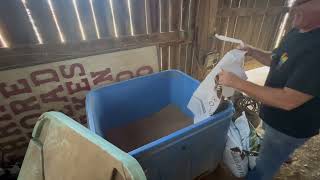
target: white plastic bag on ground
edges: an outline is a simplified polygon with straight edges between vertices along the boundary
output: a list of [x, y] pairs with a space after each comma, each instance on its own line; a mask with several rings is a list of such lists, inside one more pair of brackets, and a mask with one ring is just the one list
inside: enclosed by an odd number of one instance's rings
[[[217, 75], [221, 72], [221, 69], [234, 73], [243, 79], [247, 79], [244, 69], [244, 57], [246, 52], [236, 49], [234, 49], [225, 54], [225, 55], [215, 67], [207, 76], [201, 83], [197, 89], [194, 93], [189, 102], [188, 107], [193, 113], [195, 117], [193, 122], [196, 123], [207, 118], [213, 114], [219, 106], [222, 97], [218, 97], [216, 87], [215, 79]], [[233, 95], [234, 90], [232, 88], [224, 87], [223, 86], [222, 93], [225, 97], [229, 97]]]
[[[249, 162], [248, 158], [245, 154], [243, 147], [243, 143], [242, 141], [247, 138], [241, 137], [239, 129], [236, 125], [236, 124], [241, 127], [245, 127], [247, 123], [243, 121], [243, 116], [242, 114], [235, 122], [231, 122], [228, 132], [227, 136], [227, 140], [225, 150], [223, 156], [223, 162], [232, 173], [234, 176], [239, 177], [245, 177], [248, 171]], [[246, 128], [242, 129], [242, 134], [248, 134], [251, 132], [244, 132], [248, 129]]]
[[233, 122], [231, 122], [229, 130], [228, 129], [227, 140], [225, 150], [223, 156], [223, 161], [224, 163], [232, 173], [235, 177], [245, 177], [248, 172], [249, 168], [252, 169], [255, 167], [255, 163], [258, 153], [260, 146], [260, 139], [257, 135], [254, 128], [248, 121], [246, 117], [244, 111], [241, 116]]

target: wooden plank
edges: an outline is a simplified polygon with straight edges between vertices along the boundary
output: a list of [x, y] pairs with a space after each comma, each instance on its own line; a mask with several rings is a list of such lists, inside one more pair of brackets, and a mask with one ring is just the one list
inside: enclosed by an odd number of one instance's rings
[[288, 7], [271, 7], [269, 8], [225, 8], [219, 9], [219, 13], [218, 11], [219, 16], [223, 17], [242, 16], [259, 16], [264, 15], [269, 16], [276, 15], [280, 13], [286, 12], [290, 11]]
[[276, 35], [276, 32], [279, 27], [277, 25], [279, 20], [281, 16], [281, 13], [280, 15], [268, 17], [273, 20], [272, 21], [269, 25], [269, 28], [264, 31], [266, 31], [266, 35], [265, 37], [262, 41], [263, 46], [260, 48], [267, 50], [272, 50], [270, 45], [271, 41], [271, 40], [275, 39]]
[[173, 42], [180, 43], [186, 41], [190, 42], [192, 40], [188, 38], [187, 33], [183, 32], [170, 32], [166, 33], [156, 33], [148, 35], [127, 36], [125, 37], [104, 39], [74, 43], [58, 44], [53, 44], [38, 46], [29, 46], [16, 48], [4, 49], [0, 49], [0, 70], [29, 66], [33, 65], [66, 60], [71, 59], [93, 55], [99, 54], [103, 54], [122, 50], [148, 46]]
[[[261, 28], [264, 22], [264, 16], [251, 16], [251, 20], [248, 29], [248, 33], [247, 35], [248, 39], [247, 43], [253, 46], [257, 46], [259, 41], [259, 35], [261, 32]], [[262, 1], [256, 0], [255, 0], [253, 6], [253, 8], [267, 8], [268, 4], [269, 4], [269, 0]], [[257, 64], [255, 60], [253, 58], [249, 57], [250, 58], [246, 58], [245, 67], [248, 63], [253, 62], [256, 64]]]
[[[209, 30], [208, 35], [207, 48], [208, 50], [206, 54], [209, 52], [215, 51], [214, 50], [215, 47], [214, 42], [214, 38], [213, 38], [216, 33], [216, 27], [218, 20], [217, 14], [218, 10], [218, 1], [210, 1], [209, 3], [210, 11], [210, 15], [211, 19], [209, 19], [208, 26]], [[212, 18], [213, 17], [215, 18]]]
[[169, 46], [165, 46], [167, 47], [160, 47], [160, 52], [161, 70], [168, 70], [169, 68], [169, 56], [168, 52], [169, 50]]
[[[224, 35], [223, 30], [223, 28], [225, 28], [224, 24], [225, 25], [227, 21], [223, 21], [223, 19], [219, 16], [218, 15], [219, 9], [223, 8], [224, 4], [223, 0], [218, 0], [218, 7], [217, 11], [216, 24], [214, 28], [215, 34]], [[213, 51], [220, 54], [222, 47], [222, 41], [220, 41], [216, 39], [213, 37], [212, 36], [212, 41]]]
[[[199, 36], [195, 35], [195, 38], [193, 42], [192, 43], [192, 50], [191, 67], [191, 73], [190, 73], [192, 77], [197, 78], [196, 76], [197, 68], [197, 64], [199, 51], [199, 47], [197, 43], [198, 43], [198, 37]], [[195, 11], [195, 34], [198, 34], [200, 21], [200, 2], [202, 1], [197, 1]]]
[[144, 11], [145, 9], [146, 24], [146, 33], [149, 34], [150, 34], [152, 30], [151, 21], [151, 16], [150, 9], [151, 11], [150, 4], [150, 0], [144, 0], [145, 2], [145, 7]]
[[[217, 34], [222, 35], [226, 35], [228, 22], [228, 18], [220, 17], [219, 16], [218, 21]], [[216, 49], [218, 53], [219, 51], [220, 56], [222, 56], [223, 50], [225, 43], [222, 41], [216, 41], [217, 45], [216, 43]]]
[[[245, 27], [245, 32], [241, 32], [242, 34], [241, 36], [243, 41], [246, 43], [250, 43], [251, 37], [254, 30], [253, 27], [253, 18], [254, 17], [250, 16], [246, 18], [246, 22], [244, 22], [243, 27]], [[254, 8], [255, 6], [255, 1], [257, 0], [247, 0], [247, 8]]]
[[247, 4], [246, 7], [249, 8], [253, 8], [255, 3], [255, 0], [247, 0]]
[[287, 6], [287, 0], [270, 0], [269, 5], [269, 7], [273, 8], [274, 7], [283, 7]]
[[159, 43], [160, 48], [161, 47], [172, 46], [179, 45], [183, 45], [188, 44], [193, 42], [192, 39], [187, 38], [189, 39], [187, 40], [180, 40], [176, 41], [166, 42]]
[[180, 58], [179, 54], [175, 53], [179, 51], [179, 46], [181, 45], [175, 45], [173, 46], [168, 46], [168, 61], [169, 69], [178, 69], [179, 67], [179, 58]]
[[[259, 42], [258, 47], [262, 49], [267, 50], [269, 49], [268, 44], [269, 44], [269, 40], [272, 39], [274, 30], [276, 30], [277, 29], [276, 24], [277, 21], [281, 12], [280, 13], [275, 16], [276, 15], [271, 15], [269, 16], [265, 15], [265, 22], [263, 26], [262, 27], [259, 39]], [[285, 3], [281, 0], [269, 0], [269, 7], [272, 7], [281, 6]]]
[[64, 35], [66, 42], [77, 42], [81, 41], [82, 37], [81, 38], [81, 33], [76, 15], [75, 9], [73, 5], [72, 0], [51, 0], [56, 13], [57, 19], [61, 27], [61, 30]]
[[[179, 0], [174, 3], [170, 8], [170, 12], [169, 16], [174, 13], [175, 17], [175, 21], [173, 24], [175, 25], [174, 29], [185, 31], [189, 31], [190, 26], [191, 8], [190, 0]], [[183, 54], [183, 49], [184, 51], [185, 44], [181, 44], [172, 49], [175, 49], [175, 58], [171, 60], [172, 68], [184, 71], [185, 61], [185, 54]], [[190, 31], [189, 34], [191, 34]]]
[[[244, 38], [245, 38], [245, 35], [248, 30], [247, 27], [248, 27], [248, 23], [250, 23], [250, 17], [237, 16], [236, 22], [236, 26], [234, 31], [233, 36], [235, 38], [244, 40], [246, 42]], [[239, 3], [239, 8], [246, 8], [248, 4], [247, 1], [248, 0], [241, 0]], [[235, 48], [239, 45], [234, 43], [232, 48]]]
[[155, 46], [157, 47], [157, 53], [158, 67], [159, 71], [162, 71], [162, 58], [161, 60], [162, 56], [161, 58], [161, 52], [162, 50], [160, 46], [159, 45]]
[[145, 1], [139, 0], [130, 0], [131, 2], [131, 11], [133, 24], [134, 34], [145, 34], [147, 33], [146, 28], [146, 22], [145, 5]]
[[[270, 50], [274, 49], [275, 44], [280, 30], [281, 23], [283, 22], [286, 12], [282, 12], [284, 13], [280, 13], [276, 16], [276, 20], [274, 24], [274, 28], [272, 30], [271, 35], [272, 33], [271, 39], [270, 37], [267, 43], [266, 42], [267, 46], [266, 49]], [[287, 1], [283, 0], [280, 1], [283, 3], [281, 3], [278, 1], [271, 1], [271, 6], [283, 6], [287, 5]]]
[[200, 12], [198, 13], [200, 20], [198, 28], [199, 28], [197, 33], [198, 33], [199, 40], [198, 38], [199, 49], [201, 49], [201, 51], [197, 53], [199, 57], [198, 60], [200, 60], [200, 64], [203, 65], [204, 61], [204, 57], [207, 53], [211, 51], [211, 43], [210, 38], [214, 35], [215, 31], [216, 18], [211, 18], [216, 16], [218, 8], [218, 1], [212, 0], [208, 0], [206, 1], [200, 1]]
[[45, 43], [60, 43], [61, 41], [58, 31], [58, 30], [55, 24], [51, 11], [47, 0], [40, 0], [36, 1], [28, 0], [30, 1], [26, 1], [29, 9], [36, 24], [41, 35], [44, 44]]
[[130, 26], [130, 21], [128, 5], [127, 0], [112, 0], [113, 4], [113, 8], [117, 29], [119, 38], [121, 36], [125, 36], [132, 35], [132, 33], [134, 33]]
[[112, 17], [112, 13], [110, 5], [109, 0], [102, 0], [104, 1], [98, 0], [93, 0], [93, 3], [95, 10], [97, 24], [99, 28], [100, 36], [102, 38], [115, 37], [113, 21]]
[[264, 22], [261, 28], [261, 30], [258, 40], [257, 47], [261, 49], [267, 50], [266, 47], [266, 40], [271, 37], [270, 36], [271, 28], [273, 28], [272, 25], [274, 24], [275, 20], [276, 19], [272, 16], [267, 16], [264, 18]]
[[169, 0], [169, 12], [170, 22], [170, 26], [169, 30], [172, 31], [178, 31], [180, 30], [181, 16], [181, 3], [183, 3], [183, 0]]
[[[226, 27], [226, 23], [225, 22], [227, 21], [223, 20], [227, 18], [218, 17], [215, 18], [217, 18], [215, 30], [216, 31], [215, 33], [220, 35], [224, 35], [224, 31]], [[215, 40], [214, 43], [215, 49], [214, 51], [220, 54], [222, 49], [222, 41], [218, 41], [217, 39], [213, 39]], [[223, 8], [224, 7], [224, 3], [223, 0], [219, 0], [218, 3], [218, 9], [217, 16], [218, 16], [219, 9]]]
[[[230, 37], [234, 37], [235, 31], [235, 30], [237, 27], [237, 19], [238, 21], [237, 17], [229, 17], [228, 20], [228, 27], [226, 36]], [[233, 44], [228, 42], [226, 42], [225, 45], [223, 54], [224, 54], [229, 51], [233, 48]], [[235, 8], [240, 6], [240, 0], [235, 0], [237, 1], [232, 0], [231, 4], [230, 5], [231, 8]]]
[[212, 50], [211, 47], [211, 43], [210, 38], [214, 35], [215, 31], [216, 18], [212, 18], [212, 17], [216, 17], [216, 15], [218, 7], [218, 1], [214, 0], [205, 0], [201, 1], [198, 1], [197, 11], [196, 15], [195, 36], [195, 42], [193, 46], [194, 49], [196, 47], [193, 52], [194, 52], [192, 60], [192, 64], [193, 68], [192, 71], [192, 75], [196, 78], [200, 78], [202, 73], [200, 72], [204, 63], [204, 58], [206, 54]]
[[191, 75], [192, 67], [192, 44], [190, 43], [186, 45], [186, 58], [187, 62], [186, 60], [185, 72], [190, 75]]
[[[264, 22], [264, 16], [252, 16], [252, 23], [250, 28], [252, 28], [253, 29], [251, 37], [249, 43], [250, 44], [254, 46], [257, 46], [259, 41], [259, 37], [260, 31]], [[269, 0], [265, 1], [256, 0], [255, 3], [255, 8], [263, 8], [267, 7], [268, 3]]]
[[279, 33], [281, 24], [284, 19], [284, 17], [285, 13], [283, 13], [279, 15], [278, 14], [277, 19], [275, 23], [275, 27], [277, 27], [273, 29], [272, 34], [272, 38], [270, 38], [267, 44], [268, 50], [271, 50], [275, 48], [275, 44]]
[[29, 20], [25, 9], [21, 1], [22, 0], [12, 0], [8, 1], [5, 1], [1, 2], [0, 11], [0, 16], [2, 27], [1, 31], [4, 31], [6, 35], [6, 38], [11, 47], [14, 47], [20, 45], [33, 44], [37, 44], [38, 42], [34, 33], [33, 29]]
[[156, 32], [160, 32], [160, 19], [159, 4], [161, 3], [160, 0], [151, 0], [149, 1], [150, 9], [149, 7], [150, 15], [151, 27], [151, 31], [152, 33]]
[[196, 0], [190, 0], [191, 2], [190, 1], [189, 11], [189, 15], [188, 30], [191, 33], [195, 32], [194, 31], [195, 26], [196, 14], [197, 4], [200, 2]]
[[10, 43], [9, 35], [8, 35], [9, 33], [6, 28], [6, 25], [3, 23], [1, 17], [0, 20], [0, 34], [3, 39], [4, 42], [0, 41], [0, 48], [6, 48], [10, 47], [11, 44]]
[[[248, 43], [250, 40], [251, 35], [253, 30], [252, 25], [252, 16], [249, 16], [245, 17], [238, 17], [238, 27], [235, 34], [235, 38], [238, 38], [242, 40], [246, 43]], [[244, 1], [242, 0], [240, 7], [241, 8], [245, 8], [243, 7], [250, 8], [254, 8], [255, 4], [255, 0], [246, 0]], [[249, 57], [246, 57], [245, 61], [247, 61]], [[234, 49], [236, 46], [238, 45], [234, 45]]]
[[169, 32], [169, 0], [159, 0], [159, 6], [160, 16], [159, 14], [160, 18], [160, 32]]
[[187, 56], [187, 45], [180, 45], [180, 57], [179, 66], [179, 70], [183, 72], [186, 72]]
[[190, 14], [190, 9], [191, 3], [190, 5], [190, 0], [183, 0], [183, 3], [181, 8], [183, 9], [181, 9], [182, 15], [182, 20], [181, 29], [187, 31], [188, 31], [189, 25], [188, 27], [189, 21], [189, 17], [190, 19], [189, 12]]
[[212, 20], [209, 20], [208, 25], [209, 30], [208, 34], [207, 49], [208, 49], [207, 53], [213, 51], [215, 47], [214, 42], [213, 43], [214, 38], [213, 38], [216, 33], [216, 27], [218, 20], [217, 14], [218, 10], [218, 2], [216, 1], [209, 1], [210, 13], [209, 13], [212, 18]]
[[[238, 29], [236, 30], [235, 37], [236, 38], [242, 39], [244, 42], [248, 42], [249, 41], [248, 32], [249, 31], [248, 28], [249, 27], [251, 22], [251, 17], [249, 16], [245, 16], [247, 17], [238, 17]], [[244, 8], [244, 7], [248, 8], [252, 8], [254, 5], [254, 0], [242, 0], [241, 5], [240, 3], [240, 8]]]
[[171, 47], [175, 47], [171, 49], [173, 49], [172, 54], [174, 54], [174, 58], [173, 56], [170, 61], [172, 62], [170, 63], [172, 68], [175, 69], [179, 69], [180, 65], [180, 57], [181, 45], [186, 43], [181, 43], [183, 44], [176, 44], [173, 46]]
[[[90, 4], [90, 0], [79, 0], [77, 1], [79, 14], [82, 24], [83, 28], [86, 38], [86, 40], [90, 40], [97, 39], [98, 37], [98, 33], [96, 32], [93, 15]], [[95, 13], [95, 9], [93, 9], [94, 11]]]
[[195, 78], [196, 78], [195, 74], [196, 70], [196, 64], [197, 64], [196, 62], [197, 60], [195, 55], [196, 51], [196, 47], [195, 43], [192, 43], [192, 48], [191, 63], [191, 70], [190, 75]]
[[196, 52], [198, 52], [194, 50], [193, 52], [192, 59], [192, 67], [191, 76], [194, 77], [194, 78], [199, 80], [200, 78], [200, 76], [198, 76], [202, 73], [200, 72], [201, 70], [200, 65], [197, 55], [196, 57]]
[[[197, 9], [199, 2], [200, 1], [195, 0], [191, 0], [190, 12], [189, 14], [190, 18], [188, 26], [188, 34], [194, 36], [195, 32], [196, 20]], [[192, 43], [188, 44], [188, 51], [190, 55], [189, 56], [187, 59], [187, 63], [186, 68], [189, 68], [185, 71], [190, 75], [191, 75], [192, 67], [192, 54], [194, 51]]]
[[[221, 17], [221, 29], [219, 30], [221, 35], [227, 36], [229, 28], [229, 17]], [[223, 57], [225, 50], [226, 46], [226, 42], [222, 41], [221, 40], [220, 45], [218, 43], [218, 47], [220, 47], [221, 45], [220, 52], [220, 56]], [[231, 6], [231, 0], [226, 0], [222, 1], [222, 8], [230, 8]]]
[[197, 65], [202, 64], [202, 57], [206, 54], [207, 44], [208, 36], [207, 38], [208, 25], [209, 19], [205, 16], [209, 16], [209, 10], [210, 12], [209, 5], [209, 1], [201, 1], [199, 2], [200, 6], [198, 14], [199, 16], [198, 26], [197, 38], [198, 38], [196, 43], [197, 43], [199, 47], [197, 47], [198, 52], [196, 53]]

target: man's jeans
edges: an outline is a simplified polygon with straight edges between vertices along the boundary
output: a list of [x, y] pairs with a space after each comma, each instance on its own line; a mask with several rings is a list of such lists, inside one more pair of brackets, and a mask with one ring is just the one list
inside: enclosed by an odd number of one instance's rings
[[294, 138], [284, 134], [276, 130], [269, 126], [270, 125], [265, 124], [265, 134], [262, 142], [259, 156], [257, 160], [255, 170], [248, 172], [247, 180], [272, 180], [273, 176], [277, 173], [281, 166], [290, 156], [294, 151], [296, 149], [304, 144], [309, 138], [303, 139]]

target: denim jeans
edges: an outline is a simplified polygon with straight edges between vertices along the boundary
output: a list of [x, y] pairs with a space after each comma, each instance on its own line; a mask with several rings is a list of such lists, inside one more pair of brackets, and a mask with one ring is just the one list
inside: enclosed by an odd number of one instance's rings
[[274, 129], [268, 125], [264, 123], [265, 132], [261, 146], [260, 153], [257, 159], [255, 169], [248, 173], [247, 180], [272, 180], [274, 176], [278, 171], [283, 163], [287, 160], [294, 151], [296, 149], [304, 144], [309, 138], [304, 139], [300, 139], [289, 136], [278, 131]]

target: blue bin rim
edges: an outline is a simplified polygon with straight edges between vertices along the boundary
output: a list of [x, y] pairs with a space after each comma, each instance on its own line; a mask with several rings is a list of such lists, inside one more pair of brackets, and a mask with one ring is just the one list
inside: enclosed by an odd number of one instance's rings
[[224, 121], [219, 121], [219, 120], [213, 123], [211, 122], [217, 119], [230, 118], [232, 118], [235, 111], [232, 101], [228, 101], [228, 105], [226, 109], [222, 111], [207, 118], [206, 119], [195, 124], [190, 125], [175, 132], [163, 137], [159, 139], [144, 145], [140, 147], [129, 152], [127, 153], [134, 157], [137, 155], [142, 154], [145, 152], [149, 152], [153, 149], [158, 149], [156, 148], [164, 145], [162, 144], [167, 144], [173, 141], [178, 138], [182, 137], [183, 136], [192, 130], [197, 129], [202, 129], [209, 125], [210, 123], [215, 124], [221, 123]]
[[160, 74], [175, 73], [183, 75], [187, 78], [198, 83], [200, 83], [200, 81], [195, 79], [187, 74], [184, 73], [179, 70], [171, 69], [173, 70], [168, 70], [157, 72], [154, 73], [141, 76], [132, 78], [127, 80], [125, 80], [118, 82], [114, 82], [110, 84], [107, 84], [97, 88], [90, 90], [86, 95], [86, 97], [90, 96], [88, 95], [96, 91], [100, 90], [106, 87], [113, 86], [118, 86], [120, 84], [139, 79], [141, 79], [153, 76]]

